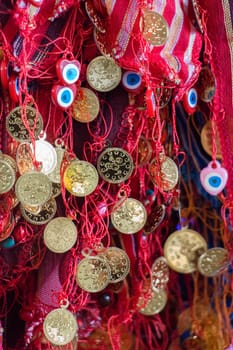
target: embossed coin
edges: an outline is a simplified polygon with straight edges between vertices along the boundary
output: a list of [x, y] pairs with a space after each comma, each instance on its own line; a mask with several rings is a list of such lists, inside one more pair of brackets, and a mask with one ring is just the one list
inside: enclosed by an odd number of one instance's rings
[[30, 143], [26, 142], [21, 142], [23, 143], [20, 143], [17, 149], [16, 155], [16, 159], [17, 165], [20, 175], [24, 174], [31, 171], [35, 170], [35, 168], [33, 162], [33, 155], [32, 150], [30, 146]]
[[151, 286], [153, 291], [157, 291], [159, 289], [165, 289], [166, 286], [169, 280], [169, 269], [165, 258], [163, 257], [158, 257], [154, 262], [151, 269]]
[[[35, 212], [32, 211], [33, 206], [29, 208], [28, 206], [24, 207], [21, 203], [20, 207], [22, 215], [26, 221], [32, 224], [37, 225], [43, 225], [50, 221], [55, 215], [57, 210], [57, 207], [56, 202], [54, 198], [51, 198], [45, 203], [41, 206], [39, 206], [39, 211]], [[34, 207], [37, 209], [38, 211], [38, 207]]]
[[131, 156], [124, 150], [120, 148], [108, 148], [102, 152], [98, 158], [97, 165], [97, 169], [101, 177], [106, 181], [110, 183], [116, 183], [114, 184], [120, 183], [128, 179], [131, 175], [133, 171], [133, 161]]
[[2, 155], [0, 158], [0, 194], [6, 193], [6, 192], [10, 191], [13, 186], [14, 186], [15, 180], [15, 172], [11, 165], [10, 166], [9, 162], [4, 159]]
[[165, 216], [166, 210], [165, 204], [164, 206], [163, 204], [152, 208], [152, 209], [149, 215], [148, 215], [146, 223], [144, 227], [144, 232], [145, 234], [149, 234], [156, 230], [163, 221]]
[[137, 160], [138, 166], [143, 166], [148, 163], [149, 163], [150, 160], [152, 155], [152, 147], [150, 141], [143, 136], [142, 135], [139, 139], [138, 144], [138, 151]]
[[125, 279], [130, 270], [130, 261], [128, 256], [125, 252], [125, 251], [119, 248], [115, 247], [109, 247], [103, 252], [105, 253], [99, 254], [106, 258], [111, 270], [110, 281], [110, 283], [116, 283]]
[[119, 232], [127, 234], [132, 234], [137, 232], [141, 230], [145, 224], [147, 217], [146, 210], [142, 203], [135, 199], [131, 198], [128, 198], [122, 202], [124, 203], [117, 203], [114, 207], [111, 216], [111, 220], [113, 225]]
[[167, 294], [165, 290], [161, 289], [162, 290], [157, 289], [156, 291], [152, 291], [150, 296], [144, 295], [140, 296], [137, 305], [138, 310], [141, 314], [149, 316], [157, 314], [163, 310], [166, 305], [167, 301]]
[[90, 61], [88, 65], [86, 74], [87, 80], [90, 86], [94, 89], [101, 92], [107, 92], [112, 90], [117, 87], [121, 80], [121, 68], [115, 63], [113, 59], [103, 56], [99, 56]]
[[43, 128], [43, 120], [39, 112], [38, 114], [35, 108], [28, 106], [26, 108], [25, 125], [23, 119], [23, 111], [21, 107], [17, 107], [10, 112], [6, 118], [6, 128], [11, 137], [17, 141], [22, 142], [26, 141], [30, 141], [30, 135], [28, 129], [32, 132], [36, 139], [41, 132]]
[[77, 268], [76, 279], [79, 286], [85, 291], [93, 293], [98, 292], [106, 288], [110, 281], [111, 274], [111, 270], [109, 265], [106, 260], [101, 258], [97, 256], [89, 256], [80, 261]]
[[204, 254], [203, 254], [199, 257], [198, 262], [198, 269], [201, 274], [205, 276], [210, 277], [216, 276], [226, 271], [230, 263], [229, 253], [226, 249], [219, 247], [215, 248], [208, 249]]
[[205, 252], [207, 248], [207, 244], [203, 237], [197, 232], [193, 230], [184, 228], [184, 229], [176, 231], [169, 236], [166, 241], [164, 247], [164, 255], [170, 268], [177, 272], [184, 273], [190, 273], [195, 271], [197, 267], [197, 261], [199, 256]]
[[216, 91], [216, 81], [214, 76], [211, 70], [208, 66], [206, 66], [201, 69], [196, 87], [198, 93], [198, 97], [203, 101], [208, 103], [209, 102], [213, 99]]
[[35, 206], [42, 205], [48, 201], [51, 196], [52, 192], [52, 186], [50, 181], [47, 176], [42, 173], [36, 172], [31, 172], [23, 174], [19, 177], [15, 185], [16, 196], [20, 202], [24, 205]]
[[149, 167], [149, 171], [152, 182], [162, 190], [165, 191], [169, 191], [171, 190], [177, 185], [178, 181], [178, 169], [176, 164], [172, 159], [168, 157], [164, 157], [162, 160], [158, 161], [154, 158], [150, 164]]
[[43, 324], [43, 328], [44, 334], [48, 341], [55, 345], [61, 345], [59, 346], [65, 345], [72, 341], [76, 334], [78, 328], [77, 326], [77, 322], [73, 314], [69, 311], [63, 308], [59, 308], [52, 311], [48, 313], [44, 320]]
[[78, 197], [83, 197], [88, 195], [92, 193], [96, 188], [98, 184], [98, 179], [99, 179], [97, 171], [95, 167], [90, 163], [85, 161], [73, 160], [67, 167], [64, 173], [64, 185], [67, 190], [72, 194]]
[[[35, 157], [37, 162], [41, 163], [41, 172], [47, 175], [54, 171], [55, 168], [57, 164], [57, 154], [53, 146], [48, 142], [44, 140], [36, 140], [35, 143]], [[33, 151], [33, 147], [31, 143], [31, 148]]]
[[149, 10], [145, 10], [141, 19], [140, 24], [141, 29], [142, 33], [143, 36], [146, 41], [154, 46], [160, 46], [165, 44], [168, 38], [169, 31], [167, 22], [166, 21], [163, 16], [162, 16], [158, 13], [154, 11]]
[[[213, 146], [213, 135], [211, 121], [207, 121], [204, 125], [201, 131], [201, 142], [202, 146], [208, 155], [212, 156], [213, 149], [212, 144]], [[222, 159], [221, 148], [219, 137], [217, 130], [216, 131], [216, 136], [215, 140], [216, 146], [216, 158], [218, 159]]]
[[16, 173], [17, 167], [15, 159], [7, 154], [3, 153], [0, 153], [0, 159], [2, 159], [6, 161], [12, 168]]
[[78, 121], [83, 123], [87, 123], [93, 121], [98, 115], [100, 107], [98, 98], [95, 93], [91, 90], [90, 89], [81, 87], [78, 91], [75, 99], [72, 105], [72, 115], [74, 119]]
[[45, 228], [44, 233], [44, 242], [48, 249], [53, 252], [56, 253], [62, 253], [66, 252], [72, 248], [75, 243], [77, 239], [77, 230], [75, 224], [69, 218], [63, 217], [57, 217], [50, 221]]

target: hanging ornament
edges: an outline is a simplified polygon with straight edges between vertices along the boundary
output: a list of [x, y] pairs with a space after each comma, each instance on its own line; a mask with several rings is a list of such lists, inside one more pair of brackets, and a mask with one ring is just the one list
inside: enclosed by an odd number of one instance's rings
[[167, 239], [164, 245], [164, 255], [168, 264], [170, 268], [177, 272], [184, 273], [191, 273], [195, 271], [197, 267], [197, 262], [198, 258], [201, 254], [207, 250], [207, 244], [203, 237], [197, 232], [193, 230], [186, 228], [182, 228], [184, 229], [173, 232]]
[[34, 225], [44, 225], [52, 219], [55, 215], [57, 210], [57, 206], [56, 201], [54, 198], [50, 198], [47, 202], [40, 206], [38, 206], [34, 207], [35, 211], [33, 212], [33, 205], [32, 207], [20, 205], [20, 207], [21, 213], [25, 220], [30, 223]]
[[140, 74], [136, 72], [132, 71], [127, 71], [123, 73], [122, 78], [122, 85], [124, 89], [128, 92], [133, 94], [137, 94], [141, 92], [139, 91], [142, 91], [143, 87], [142, 79]]
[[189, 115], [193, 114], [196, 110], [197, 106], [198, 98], [197, 92], [195, 88], [191, 88], [185, 93], [182, 100], [183, 106], [185, 110]]
[[99, 101], [99, 100], [95, 93], [91, 90], [87, 88], [82, 87], [77, 90], [77, 95], [72, 105], [72, 117], [76, 120], [82, 123], [88, 123], [94, 120], [98, 116], [100, 108]]
[[201, 183], [204, 188], [208, 193], [212, 195], [216, 195], [220, 193], [225, 188], [228, 178], [228, 173], [226, 169], [222, 167], [218, 161], [211, 161], [208, 165], [208, 166], [202, 169], [200, 173], [200, 177]]
[[161, 290], [161, 289], [165, 290], [166, 287], [169, 280], [169, 270], [166, 259], [163, 257], [158, 257], [154, 262], [151, 268], [151, 287], [153, 291]]
[[151, 10], [144, 10], [140, 22], [140, 29], [145, 40], [150, 44], [154, 46], [161, 46], [165, 44], [168, 38], [169, 32], [169, 28], [167, 22], [163, 16], [156, 12]]
[[161, 155], [158, 160], [155, 158], [152, 160], [149, 166], [149, 171], [151, 179], [151, 180], [154, 184], [156, 186], [163, 191], [170, 191], [175, 188], [178, 182], [179, 177], [178, 168], [175, 162], [169, 157], [162, 155]]
[[69, 60], [61, 58], [61, 59], [58, 60], [56, 64], [56, 72], [59, 79], [62, 84], [67, 85], [71, 85], [77, 82], [79, 78], [81, 69], [81, 65], [79, 61], [77, 60]]
[[10, 162], [6, 161], [3, 157], [0, 157], [0, 194], [3, 194], [9, 192], [13, 187], [16, 179], [15, 172], [15, 171], [9, 163]]
[[58, 107], [63, 110], [65, 110], [69, 108], [72, 104], [73, 103], [77, 92], [76, 85], [72, 84], [74, 85], [65, 86], [57, 84], [54, 84], [52, 88], [51, 95], [53, 103]]
[[[208, 155], [212, 156], [213, 148], [213, 137], [212, 124], [213, 122], [209, 120], [204, 125], [201, 131], [201, 143], [203, 148]], [[218, 159], [222, 159], [221, 148], [218, 132], [216, 129], [216, 136], [215, 140], [216, 146], [216, 158]]]
[[36, 170], [33, 162], [33, 155], [30, 143], [23, 142], [18, 145], [16, 153], [16, 161], [18, 170], [20, 174], [21, 175], [22, 175], [28, 172]]
[[137, 308], [138, 312], [144, 315], [148, 316], [152, 316], [159, 313], [163, 310], [166, 305], [167, 301], [167, 294], [165, 290], [163, 289], [152, 291], [150, 285], [149, 280], [146, 280], [144, 283], [143, 289], [141, 294], [139, 298], [138, 297]]
[[217, 276], [226, 271], [230, 263], [230, 259], [228, 251], [226, 249], [219, 247], [215, 248], [213, 248], [209, 249], [199, 257], [198, 262], [198, 271], [203, 275], [208, 277], [212, 277]]
[[125, 251], [119, 248], [115, 247], [109, 247], [102, 253], [98, 255], [101, 256], [106, 259], [109, 265], [111, 270], [110, 279], [110, 283], [116, 283], [125, 279], [128, 274], [130, 270], [130, 261], [128, 256], [125, 252]]
[[74, 245], [77, 239], [77, 230], [75, 225], [70, 218], [63, 217], [58, 217], [51, 220], [45, 227], [43, 236], [45, 244], [49, 250], [55, 253], [64, 253], [70, 250]]

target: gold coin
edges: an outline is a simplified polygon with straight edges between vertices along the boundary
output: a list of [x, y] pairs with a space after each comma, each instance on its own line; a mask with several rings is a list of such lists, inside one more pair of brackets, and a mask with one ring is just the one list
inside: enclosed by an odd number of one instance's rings
[[111, 216], [111, 220], [113, 225], [119, 232], [127, 234], [132, 234], [137, 232], [141, 230], [145, 224], [147, 217], [147, 213], [145, 208], [141, 202], [132, 198], [128, 198], [121, 203], [117, 203], [114, 207]]
[[229, 253], [226, 249], [219, 247], [215, 248], [208, 249], [204, 254], [203, 254], [199, 257], [198, 262], [198, 269], [201, 274], [205, 276], [210, 277], [216, 276], [226, 271], [230, 263]]
[[152, 291], [150, 295], [149, 296], [145, 294], [140, 296], [138, 300], [137, 306], [139, 313], [140, 313], [147, 316], [151, 316], [159, 313], [163, 310], [166, 305], [167, 301], [167, 294], [165, 290], [161, 289], [161, 290]]
[[22, 107], [17, 107], [10, 112], [6, 118], [6, 128], [11, 137], [15, 140], [21, 142], [30, 141], [30, 135], [28, 130], [29, 128], [34, 135], [36, 139], [37, 138], [41, 132], [43, 128], [43, 120], [41, 115], [33, 108], [27, 105], [26, 109], [26, 113], [25, 120], [27, 123], [26, 127], [22, 118], [23, 112]]
[[150, 164], [149, 167], [149, 171], [151, 179], [152, 182], [160, 189], [164, 191], [169, 191], [173, 189], [177, 185], [179, 176], [178, 169], [178, 168], [175, 162], [169, 157], [164, 157], [164, 158], [159, 161], [158, 161], [154, 158]]
[[[213, 141], [213, 135], [211, 121], [207, 121], [204, 125], [201, 131], [201, 142], [202, 146], [207, 154], [211, 156], [212, 156], [213, 147], [212, 149]], [[216, 137], [215, 141], [216, 145], [216, 158], [218, 159], [222, 159], [221, 148], [219, 137], [217, 130], [216, 131]]]
[[191, 229], [184, 228], [184, 229], [173, 232], [167, 239], [164, 246], [164, 255], [170, 268], [177, 272], [184, 273], [190, 273], [195, 271], [197, 267], [197, 262], [198, 258], [207, 248], [207, 244], [204, 238], [197, 232]]
[[58, 308], [48, 313], [44, 320], [43, 324], [43, 328], [44, 334], [48, 341], [53, 344], [62, 346], [67, 344], [73, 340], [76, 335], [78, 327], [77, 326], [77, 322], [73, 314], [69, 311], [63, 308]]
[[77, 230], [75, 224], [69, 218], [63, 217], [57, 217], [50, 221], [46, 226], [44, 232], [44, 242], [48, 249], [53, 252], [56, 253], [62, 253], [66, 252], [72, 248], [75, 243], [77, 239]]
[[78, 91], [75, 99], [72, 105], [72, 115], [74, 119], [78, 121], [83, 123], [87, 123], [93, 121], [98, 115], [100, 107], [98, 98], [95, 93], [91, 90], [90, 89], [81, 87]]
[[113, 59], [103, 56], [99, 56], [90, 61], [88, 65], [86, 74], [87, 80], [90, 86], [94, 89], [101, 92], [107, 92], [112, 90], [117, 87], [121, 80], [121, 68], [115, 63]]
[[158, 289], [165, 289], [166, 286], [169, 280], [169, 269], [165, 258], [163, 257], [158, 257], [154, 262], [151, 269], [151, 286], [153, 291], [155, 291]]
[[107, 182], [117, 184], [122, 182], [128, 179], [131, 175], [134, 167], [132, 158], [129, 153], [124, 150], [120, 148], [114, 147], [116, 148], [108, 148], [102, 152], [98, 158], [97, 163], [97, 169], [101, 177]]
[[86, 161], [73, 160], [67, 167], [64, 173], [64, 185], [67, 190], [72, 194], [78, 197], [83, 197], [88, 195], [92, 193], [96, 188], [98, 184], [98, 179], [99, 179], [97, 171], [95, 167], [90, 163]]
[[31, 172], [23, 174], [19, 177], [16, 183], [15, 188], [16, 195], [18, 199], [22, 204], [22, 205], [37, 206], [43, 205], [45, 203], [50, 199], [52, 192], [52, 187], [51, 183], [49, 179], [45, 174], [38, 172]]
[[111, 270], [110, 281], [110, 283], [116, 283], [125, 279], [130, 270], [130, 261], [128, 256], [125, 252], [125, 251], [119, 248], [115, 247], [108, 247], [104, 252], [104, 253], [98, 255], [105, 257], [103, 258], [106, 258]]
[[55, 149], [57, 160], [56, 165], [54, 169], [51, 173], [48, 174], [48, 176], [52, 183], [60, 184], [61, 182], [60, 168], [62, 163], [65, 151], [65, 149], [61, 147], [55, 147]]
[[50, 221], [55, 215], [57, 210], [57, 207], [56, 202], [54, 198], [51, 198], [45, 203], [43, 205], [34, 207], [35, 208], [38, 210], [39, 207], [39, 212], [33, 212], [32, 209], [33, 207], [23, 206], [21, 203], [20, 210], [21, 208], [21, 213], [25, 220], [30, 223], [36, 225], [43, 225]]
[[17, 168], [17, 165], [15, 159], [7, 154], [1, 153], [0, 155], [0, 159], [2, 159], [9, 163], [9, 164], [16, 173]]
[[76, 275], [76, 280], [80, 288], [88, 292], [94, 293], [101, 291], [106, 288], [110, 281], [111, 274], [111, 270], [109, 265], [106, 260], [101, 258], [97, 256], [89, 256], [80, 261], [78, 265]]
[[33, 157], [32, 150], [30, 146], [30, 143], [23, 142], [17, 147], [16, 158], [17, 165], [20, 175], [22, 175], [28, 172], [36, 170], [35, 169], [33, 162]]
[[15, 172], [11, 165], [10, 166], [9, 161], [6, 161], [1, 154], [0, 161], [0, 194], [3, 194], [11, 190], [11, 189], [14, 185], [15, 181]]
[[162, 16], [158, 13], [154, 11], [149, 10], [145, 10], [141, 19], [140, 24], [141, 29], [143, 37], [148, 43], [153, 45], [154, 46], [160, 46], [165, 44], [168, 38], [169, 31], [167, 22], [163, 16]]

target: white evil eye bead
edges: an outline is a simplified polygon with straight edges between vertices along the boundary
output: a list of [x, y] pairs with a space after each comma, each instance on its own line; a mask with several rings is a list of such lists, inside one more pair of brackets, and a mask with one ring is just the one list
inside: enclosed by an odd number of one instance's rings
[[70, 107], [72, 104], [74, 100], [76, 93], [76, 89], [74, 85], [67, 87], [69, 86], [66, 86], [54, 85], [52, 89], [52, 99], [55, 104], [62, 109], [64, 109], [64, 110]]
[[192, 88], [184, 95], [183, 100], [183, 104], [185, 111], [189, 114], [193, 114], [195, 111], [197, 106], [198, 98], [197, 92], [196, 89]]
[[131, 71], [127, 71], [123, 74], [122, 79], [122, 84], [125, 90], [132, 93], [136, 93], [140, 91], [140, 89], [142, 86], [142, 81], [141, 77], [138, 73]]
[[74, 84], [74, 83], [78, 81], [80, 74], [81, 66], [79, 62], [80, 61], [75, 60], [69, 61], [71, 60], [61, 59], [57, 61], [56, 68], [57, 75], [59, 79], [63, 84], [68, 85]]
[[216, 160], [215, 163], [216, 168], [213, 168], [213, 162], [210, 162], [208, 166], [200, 171], [200, 178], [202, 185], [207, 192], [212, 195], [216, 195], [220, 193], [224, 188], [226, 185], [228, 178], [228, 173], [226, 169], [222, 167], [221, 166]]
[[205, 177], [205, 188], [210, 191], [215, 191], [221, 188], [222, 183], [222, 179], [220, 175], [214, 172], [209, 174]]

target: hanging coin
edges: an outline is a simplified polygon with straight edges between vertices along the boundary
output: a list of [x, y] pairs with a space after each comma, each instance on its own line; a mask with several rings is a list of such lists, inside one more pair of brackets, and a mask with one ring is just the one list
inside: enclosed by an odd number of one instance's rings
[[131, 156], [124, 150], [120, 148], [108, 148], [102, 152], [98, 158], [97, 163], [97, 169], [101, 177], [107, 182], [117, 184], [122, 182], [128, 179], [131, 175], [133, 171], [133, 161]]
[[[207, 154], [211, 156], [212, 156], [213, 148], [213, 135], [211, 121], [207, 121], [204, 125], [201, 131], [201, 142], [202, 146]], [[215, 140], [216, 146], [216, 158], [218, 159], [222, 159], [221, 148], [219, 137], [217, 130], [216, 131], [216, 136]]]
[[163, 159], [158, 161], [154, 158], [152, 161], [149, 166], [149, 171], [151, 179], [155, 186], [164, 191], [169, 191], [173, 189], [177, 185], [179, 176], [178, 171], [178, 169], [176, 163], [170, 158], [165, 156]]
[[147, 316], [151, 316], [159, 313], [163, 310], [166, 305], [167, 301], [167, 294], [165, 290], [161, 289], [157, 289], [156, 291], [151, 291], [151, 295], [147, 296], [146, 294], [139, 297], [138, 301], [137, 306], [139, 313], [140, 313]]
[[24, 174], [19, 177], [16, 183], [15, 188], [16, 195], [18, 199], [23, 205], [38, 206], [42, 205], [48, 201], [51, 196], [52, 192], [52, 186], [50, 181], [47, 176], [42, 173], [36, 172], [30, 172]]
[[106, 288], [110, 281], [111, 274], [111, 270], [109, 265], [106, 260], [97, 256], [88, 256], [79, 262], [77, 269], [76, 276], [76, 280], [80, 288], [88, 292], [93, 293], [101, 291]]
[[148, 215], [146, 223], [144, 227], [144, 232], [145, 234], [149, 234], [156, 230], [160, 225], [163, 221], [166, 213], [166, 209], [165, 205], [162, 204], [155, 207], [152, 207], [152, 209], [149, 215]]
[[78, 327], [77, 326], [77, 322], [73, 314], [69, 311], [63, 308], [58, 308], [48, 313], [44, 320], [43, 324], [43, 328], [44, 334], [48, 341], [53, 344], [61, 346], [67, 344], [73, 340], [76, 335]]
[[165, 258], [163, 257], [158, 257], [154, 262], [151, 269], [151, 287], [153, 291], [162, 290], [160, 289], [165, 289], [167, 284], [169, 280], [169, 269]]
[[64, 174], [64, 185], [67, 190], [72, 194], [78, 197], [83, 197], [88, 195], [92, 193], [96, 188], [98, 184], [98, 179], [99, 179], [97, 171], [95, 167], [91, 163], [84, 161], [74, 160], [66, 167]]
[[211, 102], [214, 97], [216, 90], [216, 81], [214, 76], [211, 70], [208, 66], [206, 66], [201, 69], [197, 83], [197, 84], [196, 88], [198, 93], [198, 97], [203, 101], [209, 103], [207, 102]]
[[15, 181], [15, 172], [11, 165], [10, 166], [9, 162], [4, 159], [2, 155], [0, 158], [0, 194], [3, 194], [11, 190], [11, 189], [14, 185]]
[[101, 254], [98, 255], [103, 257], [106, 258], [111, 270], [110, 281], [110, 283], [116, 283], [125, 279], [130, 270], [130, 261], [128, 256], [125, 252], [125, 251], [119, 248], [115, 247], [109, 247]]
[[[41, 163], [41, 172], [47, 175], [54, 171], [55, 168], [57, 164], [57, 154], [53, 146], [48, 142], [44, 140], [36, 140], [35, 143], [35, 157], [37, 162]], [[31, 143], [31, 148], [33, 151], [33, 146]]]
[[71, 249], [74, 245], [77, 239], [77, 230], [75, 224], [69, 218], [65, 217], [57, 217], [50, 221], [46, 226], [44, 232], [44, 242], [48, 249], [53, 252], [56, 253], [64, 253]]
[[100, 107], [98, 98], [95, 93], [91, 90], [87, 88], [81, 87], [78, 91], [75, 99], [72, 105], [72, 115], [74, 119], [82, 123], [88, 123], [94, 120], [98, 115]]
[[121, 68], [115, 63], [113, 59], [103, 56], [99, 56], [91, 60], [87, 68], [86, 77], [89, 84], [92, 88], [98, 91], [103, 92], [107, 92], [112, 90], [117, 87], [121, 80]]
[[199, 257], [198, 262], [198, 269], [201, 274], [208, 277], [213, 277], [218, 275], [226, 271], [230, 263], [229, 253], [226, 249], [219, 247], [215, 248], [213, 248], [209, 249]]
[[147, 217], [146, 210], [142, 203], [135, 199], [131, 198], [127, 198], [121, 203], [117, 203], [114, 207], [111, 216], [111, 220], [113, 225], [119, 232], [127, 234], [132, 234], [137, 232], [141, 230], [145, 224]]
[[35, 170], [35, 168], [33, 162], [33, 156], [32, 151], [30, 145], [30, 143], [22, 142], [24, 143], [20, 143], [17, 149], [16, 156], [16, 160], [19, 173], [22, 175], [28, 172]]
[[207, 250], [207, 244], [203, 237], [199, 233], [195, 231], [190, 229], [184, 228], [184, 229], [176, 231], [169, 236], [166, 241], [164, 247], [164, 255], [170, 268], [177, 272], [184, 273], [190, 273], [195, 271], [197, 267], [197, 263], [198, 257], [202, 254]]
[[4, 153], [0, 153], [0, 159], [2, 159], [6, 161], [11, 166], [15, 173], [17, 171], [17, 167], [15, 159], [10, 156], [9, 155]]
[[142, 166], [146, 165], [150, 161], [152, 154], [152, 147], [150, 141], [143, 136], [142, 135], [139, 139], [138, 144], [138, 149], [137, 160], [137, 164], [138, 166]]
[[[33, 206], [29, 208], [28, 206], [24, 207], [21, 203], [20, 210], [21, 208], [21, 213], [25, 220], [30, 223], [36, 225], [43, 225], [50, 221], [55, 215], [57, 210], [56, 199], [52, 198], [45, 203], [41, 206], [39, 206], [39, 212], [33, 212], [32, 210]], [[38, 209], [38, 206], [34, 208]]]
[[23, 112], [23, 111], [22, 107], [17, 107], [10, 112], [6, 118], [6, 128], [11, 137], [15, 140], [21, 142], [30, 141], [30, 135], [28, 129], [26, 128], [29, 128], [35, 137], [36, 138], [38, 137], [42, 130], [43, 126], [43, 120], [41, 115], [33, 108], [27, 105], [26, 110], [26, 115], [27, 127], [25, 125], [22, 118]]
[[60, 184], [61, 182], [60, 168], [62, 163], [65, 152], [65, 149], [63, 148], [64, 142], [59, 139], [58, 138], [55, 142], [55, 148], [56, 156], [57, 160], [56, 165], [53, 171], [48, 174], [48, 176], [52, 183]]
[[145, 10], [143, 14], [143, 16], [140, 21], [140, 27], [143, 36], [146, 41], [154, 46], [160, 46], [165, 44], [168, 38], [169, 32], [168, 24], [164, 17], [160, 15], [160, 14], [154, 11], [149, 10]]

